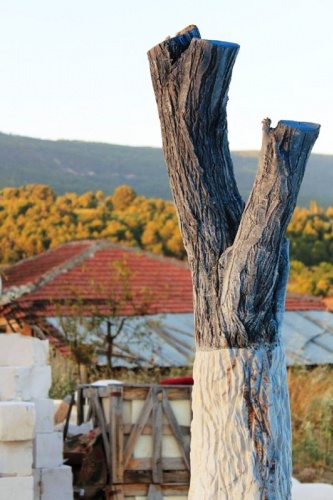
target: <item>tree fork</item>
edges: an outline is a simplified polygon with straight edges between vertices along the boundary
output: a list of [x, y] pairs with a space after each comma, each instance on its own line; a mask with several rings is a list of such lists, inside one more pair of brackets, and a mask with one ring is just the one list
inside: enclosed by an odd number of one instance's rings
[[165, 158], [184, 243], [187, 253], [193, 281], [196, 351], [194, 368], [193, 413], [191, 448], [191, 476], [190, 499], [284, 499], [290, 498], [291, 476], [291, 449], [290, 418], [284, 352], [281, 343], [281, 327], [289, 262], [285, 231], [294, 209], [307, 160], [319, 132], [318, 124], [281, 121], [274, 130], [268, 118], [263, 121], [263, 142], [258, 171], [251, 194], [245, 208], [236, 184], [228, 143], [226, 106], [232, 70], [239, 48], [235, 43], [201, 40], [197, 27], [190, 26], [172, 38], [166, 40], [149, 51], [151, 75], [160, 118]]

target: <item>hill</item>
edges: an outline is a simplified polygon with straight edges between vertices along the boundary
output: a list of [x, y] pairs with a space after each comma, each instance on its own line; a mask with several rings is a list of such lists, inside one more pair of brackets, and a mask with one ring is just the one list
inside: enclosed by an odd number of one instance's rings
[[[83, 193], [102, 189], [106, 193], [111, 193], [118, 185], [127, 184], [133, 187], [138, 194], [165, 199], [171, 199], [169, 184], [161, 149], [157, 148], [124, 146], [100, 143], [60, 140], [56, 141], [36, 139], [0, 133], [0, 188], [21, 186], [27, 184], [49, 184], [59, 195], [68, 192]], [[313, 154], [310, 159], [298, 201], [299, 205], [308, 205], [310, 200], [316, 199], [321, 206], [332, 205], [333, 163], [333, 155], [323, 155]], [[251, 188], [257, 167], [258, 151], [232, 152], [236, 175], [241, 193], [246, 198]]]

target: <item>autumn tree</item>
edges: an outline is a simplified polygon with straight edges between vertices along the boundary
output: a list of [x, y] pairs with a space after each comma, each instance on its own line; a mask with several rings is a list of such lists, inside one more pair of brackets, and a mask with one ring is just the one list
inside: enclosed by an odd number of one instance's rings
[[[154, 253], [185, 259], [185, 252], [179, 228], [174, 204], [169, 201], [136, 195], [134, 190], [128, 186], [119, 186], [112, 195], [104, 195], [103, 191], [90, 192], [79, 195], [72, 193], [57, 196], [49, 186], [37, 185], [28, 185], [18, 188], [5, 188], [0, 191], [0, 261], [2, 265], [24, 259], [69, 241], [83, 239], [106, 239], [132, 246], [136, 246]], [[332, 284], [328, 287], [304, 286], [309, 266], [313, 268], [314, 273], [311, 279], [316, 279], [316, 268], [323, 262], [330, 263], [333, 259], [333, 207], [323, 208], [313, 201], [309, 208], [297, 207], [288, 226], [287, 236], [290, 240], [290, 259], [304, 263], [303, 284], [297, 289], [317, 294], [325, 288], [327, 294], [333, 294]], [[324, 279], [330, 284], [330, 276], [320, 276], [320, 280]]]
[[136, 196], [135, 190], [126, 185], [123, 185], [116, 188], [112, 197], [114, 210], [115, 209], [116, 210], [122, 211], [128, 208], [132, 203]]
[[331, 208], [325, 209], [320, 208], [316, 202], [311, 202], [309, 209], [297, 207], [288, 228], [287, 234], [291, 241], [291, 259], [297, 260], [302, 262], [308, 266], [315, 266], [322, 262], [332, 262], [333, 258], [333, 220]]
[[263, 121], [263, 142], [257, 175], [248, 202], [244, 205], [236, 184], [228, 145], [226, 107], [232, 70], [239, 48], [236, 44], [201, 39], [197, 27], [190, 26], [172, 38], [167, 39], [149, 51], [148, 56], [161, 125], [164, 154], [193, 281], [196, 347], [194, 370], [193, 417], [191, 436], [191, 483], [189, 496], [190, 500], [291, 499], [291, 449], [290, 418], [284, 350], [281, 341], [281, 327], [288, 271], [288, 244], [285, 238], [285, 232], [295, 206], [307, 159], [319, 132], [317, 124], [280, 121], [276, 128], [271, 128], [269, 118]]
[[81, 239], [106, 239], [145, 249], [150, 251], [184, 259], [184, 250], [173, 204], [169, 201], [157, 199], [148, 199], [143, 196], [137, 196], [130, 186], [119, 186], [112, 195], [104, 196], [103, 191], [89, 192], [79, 195], [72, 193], [57, 196], [49, 186], [37, 185], [29, 185], [18, 188], [5, 188], [0, 191], [0, 264], [8, 264], [35, 255], [65, 242]]

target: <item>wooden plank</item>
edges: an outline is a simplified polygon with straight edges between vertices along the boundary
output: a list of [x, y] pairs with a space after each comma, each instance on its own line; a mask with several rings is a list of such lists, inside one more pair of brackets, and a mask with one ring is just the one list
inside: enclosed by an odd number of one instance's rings
[[187, 469], [190, 470], [190, 463], [189, 446], [185, 442], [182, 433], [175, 415], [169, 402], [167, 394], [165, 390], [163, 390], [163, 400], [162, 398], [163, 409], [168, 419], [173, 431], [175, 437], [179, 445], [181, 453], [186, 465]]
[[111, 464], [110, 449], [109, 442], [106, 430], [106, 426], [105, 421], [103, 410], [99, 399], [97, 391], [92, 391], [91, 398], [91, 405], [95, 414], [98, 424], [101, 430], [106, 459], [109, 474], [111, 474]]
[[110, 448], [112, 456], [111, 463], [112, 461], [112, 483], [120, 484], [124, 482], [124, 460], [123, 421], [123, 386], [115, 386], [109, 387], [110, 399], [109, 410], [110, 408]]
[[[130, 496], [147, 496], [150, 485], [137, 483], [139, 484], [130, 484], [122, 485], [125, 497]], [[164, 496], [167, 495], [167, 496], [184, 495], [188, 494], [189, 486], [187, 485], [177, 485], [163, 484], [159, 486]]]
[[[163, 436], [164, 435], [173, 435], [173, 431], [170, 425], [168, 424], [162, 424], [161, 431]], [[141, 435], [152, 435], [153, 433], [153, 426], [149, 424], [148, 424], [144, 426], [142, 430]], [[190, 434], [190, 426], [184, 426], [180, 425], [179, 427], [181, 431], [184, 436], [189, 436]], [[132, 424], [124, 424], [123, 427], [123, 431], [124, 435], [127, 435], [131, 433], [132, 429]]]
[[127, 496], [124, 492], [124, 490], [123, 485], [113, 485], [105, 488], [104, 493], [106, 499], [109, 500], [125, 500], [125, 496]]
[[[151, 386], [149, 385], [126, 385], [121, 386], [123, 387], [123, 396], [124, 400], [134, 400], [146, 399], [148, 393]], [[167, 396], [170, 400], [177, 399], [189, 399], [192, 387], [187, 385], [164, 385], [163, 387], [167, 389], [171, 393]], [[99, 397], [108, 397], [109, 393], [109, 386], [101, 387], [91, 387], [83, 386], [82, 390], [84, 397], [89, 398], [92, 390], [98, 390]], [[119, 387], [118, 385], [115, 387]]]
[[90, 398], [91, 393], [93, 389], [94, 388], [88, 387], [84, 387], [82, 388], [83, 396], [88, 399], [89, 398]]
[[153, 428], [153, 454], [152, 459], [153, 479], [154, 483], [163, 483], [162, 454], [162, 419], [163, 415], [162, 408], [162, 388], [156, 385], [153, 389], [153, 420], [152, 424]]
[[74, 406], [75, 400], [75, 393], [72, 393], [71, 398], [71, 399], [67, 413], [66, 418], [66, 420], [63, 432], [63, 439], [65, 440], [67, 436], [69, 425], [69, 423], [73, 406]]
[[125, 497], [134, 496], [132, 497], [141, 496], [147, 496], [148, 492], [149, 485], [147, 484], [142, 484], [139, 483], [135, 484], [125, 484], [123, 485]]
[[178, 484], [185, 484], [189, 485], [190, 481], [190, 471], [184, 468], [183, 470], [164, 471], [164, 479], [165, 483]]
[[143, 400], [147, 398], [148, 393], [150, 389], [150, 387], [146, 386], [125, 386], [124, 389], [124, 400]]
[[91, 396], [88, 400], [88, 408], [86, 418], [83, 420], [88, 422], [89, 420], [94, 418], [94, 415], [92, 403], [92, 399]]
[[81, 425], [84, 421], [84, 405], [85, 401], [83, 393], [83, 388], [79, 387], [78, 386], [77, 393], [77, 425]]
[[147, 500], [163, 500], [162, 491], [160, 486], [155, 484], [156, 485], [152, 484], [149, 486]]
[[124, 468], [126, 468], [131, 458], [131, 456], [138, 438], [141, 434], [142, 430], [144, 427], [151, 413], [153, 405], [152, 394], [152, 388], [150, 388], [149, 392], [139, 415], [137, 422], [133, 424], [133, 428], [131, 433], [126, 444], [124, 452]]
[[[143, 470], [124, 470], [124, 484], [134, 484], [138, 483], [143, 484], [153, 484], [152, 472], [151, 470], [141, 471]], [[165, 483], [168, 483], [178, 485], [182, 484], [189, 485], [190, 479], [190, 472], [186, 469], [184, 464], [182, 470], [163, 470], [164, 479]]]
[[125, 496], [124, 494], [123, 487], [117, 485], [116, 494], [114, 497], [115, 500], [125, 500]]
[[[127, 470], [141, 470], [143, 471], [148, 470], [152, 470], [152, 457], [146, 458], [130, 458], [126, 467]], [[183, 459], [179, 457], [162, 457], [162, 466], [163, 470], [182, 470], [187, 469], [186, 465]]]
[[138, 483], [143, 484], [151, 484], [153, 481], [152, 475], [152, 471], [150, 470], [143, 471], [141, 470], [136, 471], [128, 470], [125, 469], [124, 474], [124, 484], [134, 484]]
[[[192, 386], [186, 385], [182, 386], [167, 385], [162, 387], [168, 391], [168, 400], [188, 400], [191, 396]], [[150, 388], [149, 386], [130, 386], [124, 385], [123, 390], [124, 388], [123, 395], [124, 400], [141, 400], [146, 399], [148, 393]]]
[[191, 398], [192, 386], [163, 386], [164, 391], [166, 392], [169, 400], [188, 400]]
[[109, 386], [104, 386], [102, 387], [97, 387], [98, 393], [99, 397], [108, 397], [109, 395]]

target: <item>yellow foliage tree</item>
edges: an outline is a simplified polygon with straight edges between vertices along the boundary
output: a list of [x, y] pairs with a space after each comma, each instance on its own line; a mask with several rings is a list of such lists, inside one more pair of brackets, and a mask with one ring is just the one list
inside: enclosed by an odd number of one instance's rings
[[126, 185], [121, 185], [115, 189], [114, 193], [112, 197], [113, 205], [115, 211], [123, 211], [127, 209], [132, 203], [136, 196], [135, 190]]

